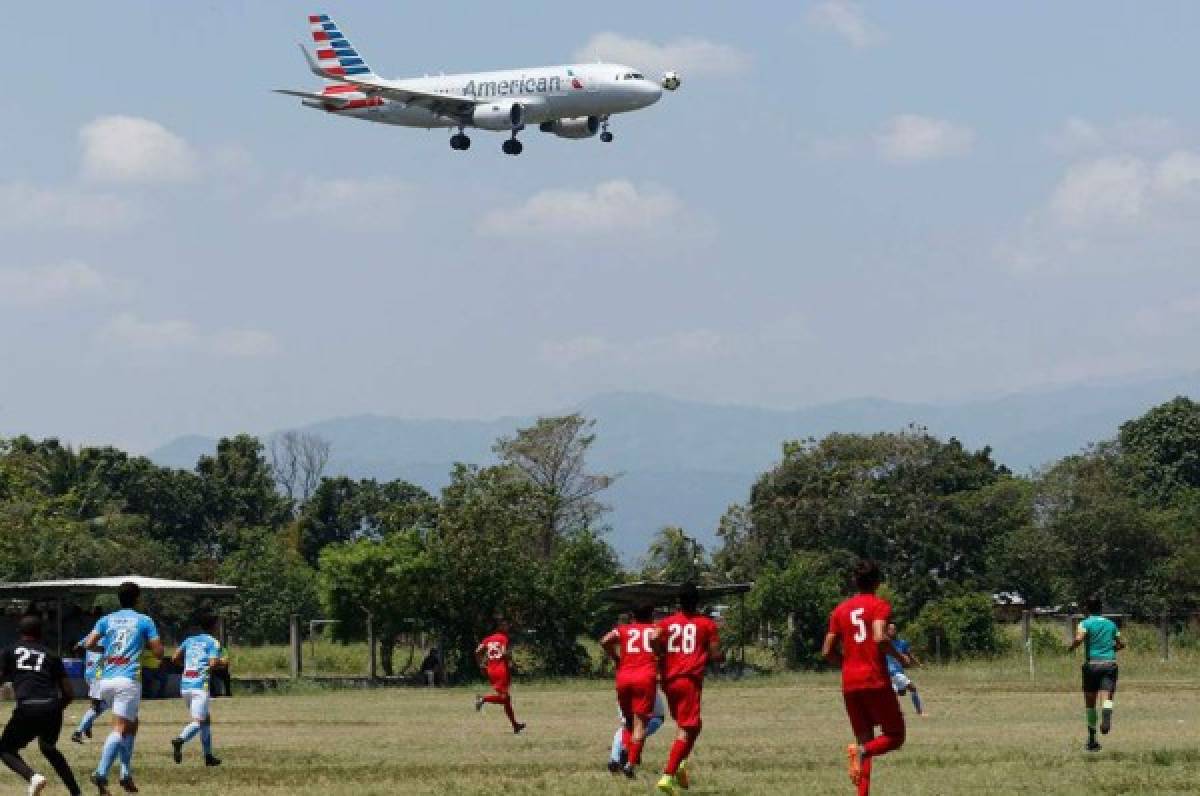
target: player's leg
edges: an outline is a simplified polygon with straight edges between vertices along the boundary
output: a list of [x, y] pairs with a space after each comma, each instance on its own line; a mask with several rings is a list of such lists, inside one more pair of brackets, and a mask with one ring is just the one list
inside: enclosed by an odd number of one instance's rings
[[866, 767], [865, 746], [874, 739], [874, 721], [865, 697], [866, 691], [850, 691], [843, 694], [845, 708], [856, 742], [848, 746], [846, 750], [848, 774], [853, 784], [859, 785], [863, 777], [864, 767]]
[[193, 718], [202, 714], [200, 734], [205, 763], [206, 766], [217, 766], [221, 764], [221, 760], [215, 757], [213, 753], [212, 724], [213, 719], [210, 708], [210, 701], [208, 692], [202, 692], [194, 703]]
[[124, 735], [123, 742], [119, 750], [118, 759], [120, 766], [120, 775], [119, 782], [127, 792], [136, 792], [136, 788], [133, 784], [133, 778], [132, 763], [137, 734], [141, 723], [135, 718], [129, 725], [129, 731]]
[[1117, 668], [1114, 664], [1110, 670], [1104, 673], [1097, 695], [1097, 702], [1101, 707], [1101, 720], [1100, 729], [1101, 733], [1106, 735], [1111, 731], [1114, 706], [1113, 700], [1116, 690], [1118, 673]]
[[40, 729], [38, 737], [39, 749], [41, 753], [51, 765], [64, 785], [72, 796], [77, 796], [81, 793], [79, 785], [67, 761], [57, 746], [62, 727], [62, 713], [56, 710], [45, 718]]
[[908, 689], [915, 710], [918, 716], [922, 716], [926, 715], [924, 710], [922, 701], [920, 697], [918, 689], [916, 685], [910, 681]]
[[881, 730], [880, 734], [864, 744], [864, 758], [880, 756], [901, 748], [906, 740], [906, 725], [895, 693], [889, 687], [865, 692], [872, 725], [878, 725]]
[[177, 764], [183, 763], [183, 746], [201, 734], [201, 723], [196, 717], [193, 708], [194, 691], [189, 690], [181, 692], [181, 698], [184, 703], [189, 715], [190, 722], [183, 727], [177, 736], [171, 740], [173, 761]]
[[608, 766], [610, 773], [617, 773], [623, 765], [627, 750], [623, 743], [623, 737], [626, 730], [623, 721], [614, 733]]
[[21, 756], [20, 751], [37, 735], [32, 729], [29, 719], [15, 710], [0, 737], [0, 761], [25, 781], [30, 782], [35, 774]]

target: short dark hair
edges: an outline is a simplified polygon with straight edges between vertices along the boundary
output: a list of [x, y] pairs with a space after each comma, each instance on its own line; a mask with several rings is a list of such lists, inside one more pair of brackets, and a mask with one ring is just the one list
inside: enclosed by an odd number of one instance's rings
[[882, 579], [878, 564], [872, 559], [863, 559], [856, 563], [852, 571], [852, 579], [855, 586], [860, 592], [866, 593], [875, 592], [878, 588]]
[[22, 637], [34, 639], [38, 639], [42, 638], [43, 628], [41, 617], [37, 614], [29, 613], [21, 617], [18, 624], [18, 631]]
[[215, 633], [218, 628], [218, 617], [213, 614], [207, 614], [199, 617], [198, 624], [200, 629], [209, 634]]
[[654, 605], [650, 603], [643, 603], [635, 606], [632, 611], [633, 617], [639, 621], [643, 622], [647, 622], [652, 620], [654, 616]]
[[699, 589], [694, 582], [686, 582], [682, 587], [679, 596], [680, 605], [683, 610], [689, 612], [697, 612], [700, 599]]
[[1091, 595], [1085, 599], [1084, 604], [1085, 609], [1092, 615], [1098, 615], [1102, 613], [1103, 609], [1103, 599], [1098, 595]]
[[122, 608], [131, 609], [135, 607], [140, 597], [140, 588], [136, 582], [128, 581], [119, 585], [117, 592], [118, 601]]

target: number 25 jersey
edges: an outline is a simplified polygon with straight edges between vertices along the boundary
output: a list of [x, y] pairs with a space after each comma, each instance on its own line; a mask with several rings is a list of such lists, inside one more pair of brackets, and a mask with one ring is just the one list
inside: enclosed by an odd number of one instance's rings
[[706, 616], [678, 612], [658, 622], [657, 626], [661, 637], [664, 641], [666, 652], [663, 660], [664, 682], [681, 677], [703, 679], [708, 661], [710, 644], [718, 640], [718, 630], [715, 622]]
[[843, 691], [891, 688], [883, 648], [875, 642], [872, 627], [873, 621], [880, 620], [887, 621], [891, 614], [891, 607], [887, 602], [872, 594], [859, 594], [839, 604], [830, 616], [829, 633], [836, 635], [840, 641], [842, 656], [842, 675]]

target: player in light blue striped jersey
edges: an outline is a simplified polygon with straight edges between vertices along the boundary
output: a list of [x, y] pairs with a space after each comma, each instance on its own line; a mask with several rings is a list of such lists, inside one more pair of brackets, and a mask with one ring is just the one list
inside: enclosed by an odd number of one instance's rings
[[213, 669], [228, 666], [220, 642], [212, 635], [217, 629], [217, 618], [209, 615], [199, 621], [200, 632], [188, 636], [180, 645], [173, 658], [175, 664], [182, 667], [180, 687], [182, 697], [189, 710], [192, 720], [172, 742], [173, 758], [176, 763], [182, 763], [184, 745], [198, 735], [201, 737], [205, 766], [218, 766], [222, 762], [213, 755], [212, 744], [210, 700], [210, 678]]

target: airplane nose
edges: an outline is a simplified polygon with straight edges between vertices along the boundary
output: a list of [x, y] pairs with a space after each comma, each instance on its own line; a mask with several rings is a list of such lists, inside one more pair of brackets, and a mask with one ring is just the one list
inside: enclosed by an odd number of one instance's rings
[[649, 105], [656, 102], [661, 98], [663, 91], [662, 87], [651, 81], [647, 80], [642, 83], [642, 91]]

